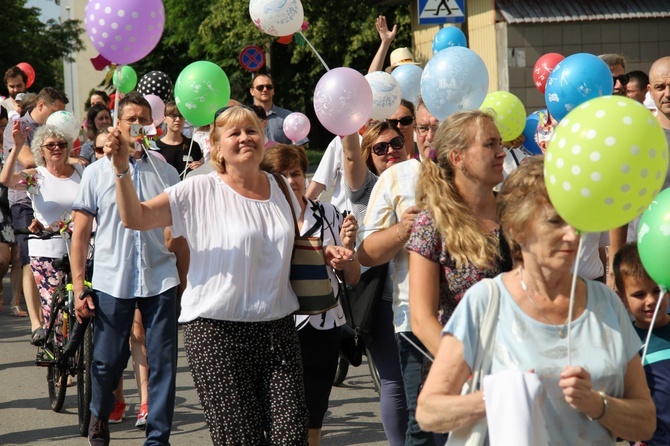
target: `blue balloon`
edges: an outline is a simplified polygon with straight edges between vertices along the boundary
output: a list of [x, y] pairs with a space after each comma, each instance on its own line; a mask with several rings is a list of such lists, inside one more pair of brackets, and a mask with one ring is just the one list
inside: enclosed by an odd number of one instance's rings
[[438, 31], [432, 43], [432, 50], [433, 54], [437, 54], [440, 51], [446, 48], [456, 46], [467, 47], [466, 36], [460, 29], [454, 26], [447, 26]]
[[394, 69], [391, 74], [397, 80], [402, 92], [402, 98], [416, 104], [421, 91], [421, 80], [423, 71], [419, 66], [412, 64], [402, 64]]
[[545, 100], [549, 111], [554, 118], [559, 121], [577, 106], [593, 98], [612, 94], [614, 85], [611, 72], [606, 63], [596, 56], [588, 53], [579, 53], [567, 57], [558, 64], [548, 78], [545, 93]]
[[488, 92], [489, 78], [486, 66], [481, 58], [473, 51], [467, 48], [455, 46], [446, 48], [433, 56], [425, 66], [421, 81], [421, 92], [422, 98], [427, 108], [438, 120], [442, 121], [455, 112], [478, 109], [484, 101]]
[[547, 110], [540, 110], [534, 112], [527, 117], [525, 127], [523, 133], [525, 140], [523, 146], [530, 152], [534, 154], [541, 154], [542, 152], [535, 138], [536, 137], [536, 133], [540, 118], [539, 115], [541, 113], [545, 115], [547, 114]]

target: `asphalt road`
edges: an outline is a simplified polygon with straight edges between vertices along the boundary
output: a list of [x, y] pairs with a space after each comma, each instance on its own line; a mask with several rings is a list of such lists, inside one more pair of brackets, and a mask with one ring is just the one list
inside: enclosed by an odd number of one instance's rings
[[[78, 436], [76, 386], [69, 387], [63, 410], [59, 413], [53, 412], [49, 406], [46, 379], [46, 369], [34, 365], [36, 348], [29, 344], [30, 325], [27, 319], [11, 317], [9, 309], [9, 284], [7, 276], [4, 281], [5, 287], [4, 310], [0, 314], [0, 445], [47, 445], [51, 446], [88, 445], [87, 439]], [[334, 387], [330, 400], [330, 406], [324, 422], [322, 446], [367, 445], [378, 446], [387, 444], [379, 416], [379, 400], [369, 375], [366, 363], [357, 368], [350, 368], [348, 376], [342, 387]], [[177, 381], [176, 406], [171, 439], [172, 445], [186, 445], [191, 446], [212, 445], [191, 377], [186, 360], [180, 331], [179, 363]], [[112, 444], [122, 446], [141, 445], [144, 439], [144, 432], [135, 428], [134, 423], [139, 404], [135, 381], [130, 363], [124, 375], [124, 393], [128, 406], [127, 418], [123, 423], [111, 426]]]

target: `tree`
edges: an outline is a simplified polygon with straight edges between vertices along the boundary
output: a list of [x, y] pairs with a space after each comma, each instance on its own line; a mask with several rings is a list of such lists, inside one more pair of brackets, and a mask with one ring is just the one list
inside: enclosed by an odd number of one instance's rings
[[80, 35], [84, 32], [81, 22], [77, 20], [66, 20], [60, 23], [52, 19], [44, 23], [39, 20], [40, 9], [33, 7], [25, 7], [26, 0], [3, 0], [2, 13], [0, 17], [0, 42], [2, 46], [2, 51], [0, 55], [1, 66], [3, 76], [5, 70], [21, 62], [27, 62], [33, 67], [36, 73], [36, 80], [30, 90], [37, 91], [48, 85], [63, 90], [62, 58], [70, 60], [70, 55], [80, 51], [84, 48]]
[[[278, 43], [277, 38], [263, 33], [253, 25], [249, 16], [247, 1], [233, 0], [164, 0], [166, 12], [166, 26], [161, 42], [151, 54], [134, 66], [140, 76], [151, 70], [165, 71], [174, 82], [182, 68], [189, 63], [199, 60], [209, 60], [221, 66], [231, 81], [232, 97], [243, 102], [250, 102], [249, 89], [251, 75], [242, 69], [238, 60], [240, 51], [247, 45], [257, 45], [266, 49], [271, 61], [271, 73], [277, 88], [276, 103], [282, 107], [303, 112], [309, 116], [313, 129], [310, 134], [311, 148], [324, 148], [331, 136], [320, 127], [314, 113], [312, 102], [313, 91], [325, 69], [309, 48], [293, 42], [287, 46]], [[377, 15], [386, 15], [390, 25], [398, 24], [399, 30], [394, 47], [411, 46], [409, 5], [373, 6], [363, 0], [302, 0], [309, 28], [303, 33], [330, 67], [348, 66], [365, 73], [380, 43], [374, 24]]]

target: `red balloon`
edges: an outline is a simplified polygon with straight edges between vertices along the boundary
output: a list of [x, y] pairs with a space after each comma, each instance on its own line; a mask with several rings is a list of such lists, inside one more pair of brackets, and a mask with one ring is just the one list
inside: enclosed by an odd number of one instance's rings
[[558, 63], [562, 61], [565, 57], [563, 55], [556, 53], [547, 53], [539, 58], [535, 64], [533, 71], [533, 78], [535, 86], [540, 92], [544, 94], [547, 80], [550, 74]]
[[31, 87], [33, 84], [35, 80], [36, 75], [34, 70], [32, 66], [26, 62], [22, 62], [16, 65], [16, 66], [22, 70], [27, 76], [27, 78], [26, 89]]

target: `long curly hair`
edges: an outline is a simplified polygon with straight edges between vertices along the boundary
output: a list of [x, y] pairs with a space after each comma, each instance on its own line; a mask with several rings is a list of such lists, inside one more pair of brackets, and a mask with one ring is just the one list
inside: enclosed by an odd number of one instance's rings
[[479, 216], [475, 214], [465, 201], [455, 182], [455, 169], [448, 156], [453, 151], [465, 151], [477, 137], [486, 119], [494, 123], [492, 116], [477, 110], [456, 113], [448, 117], [439, 127], [435, 137], [436, 162], [428, 160], [423, 161], [416, 189], [416, 198], [417, 206], [430, 211], [440, 234], [443, 238], [446, 250], [459, 268], [471, 263], [480, 268], [491, 268], [501, 256], [498, 237], [494, 233], [484, 231]]

